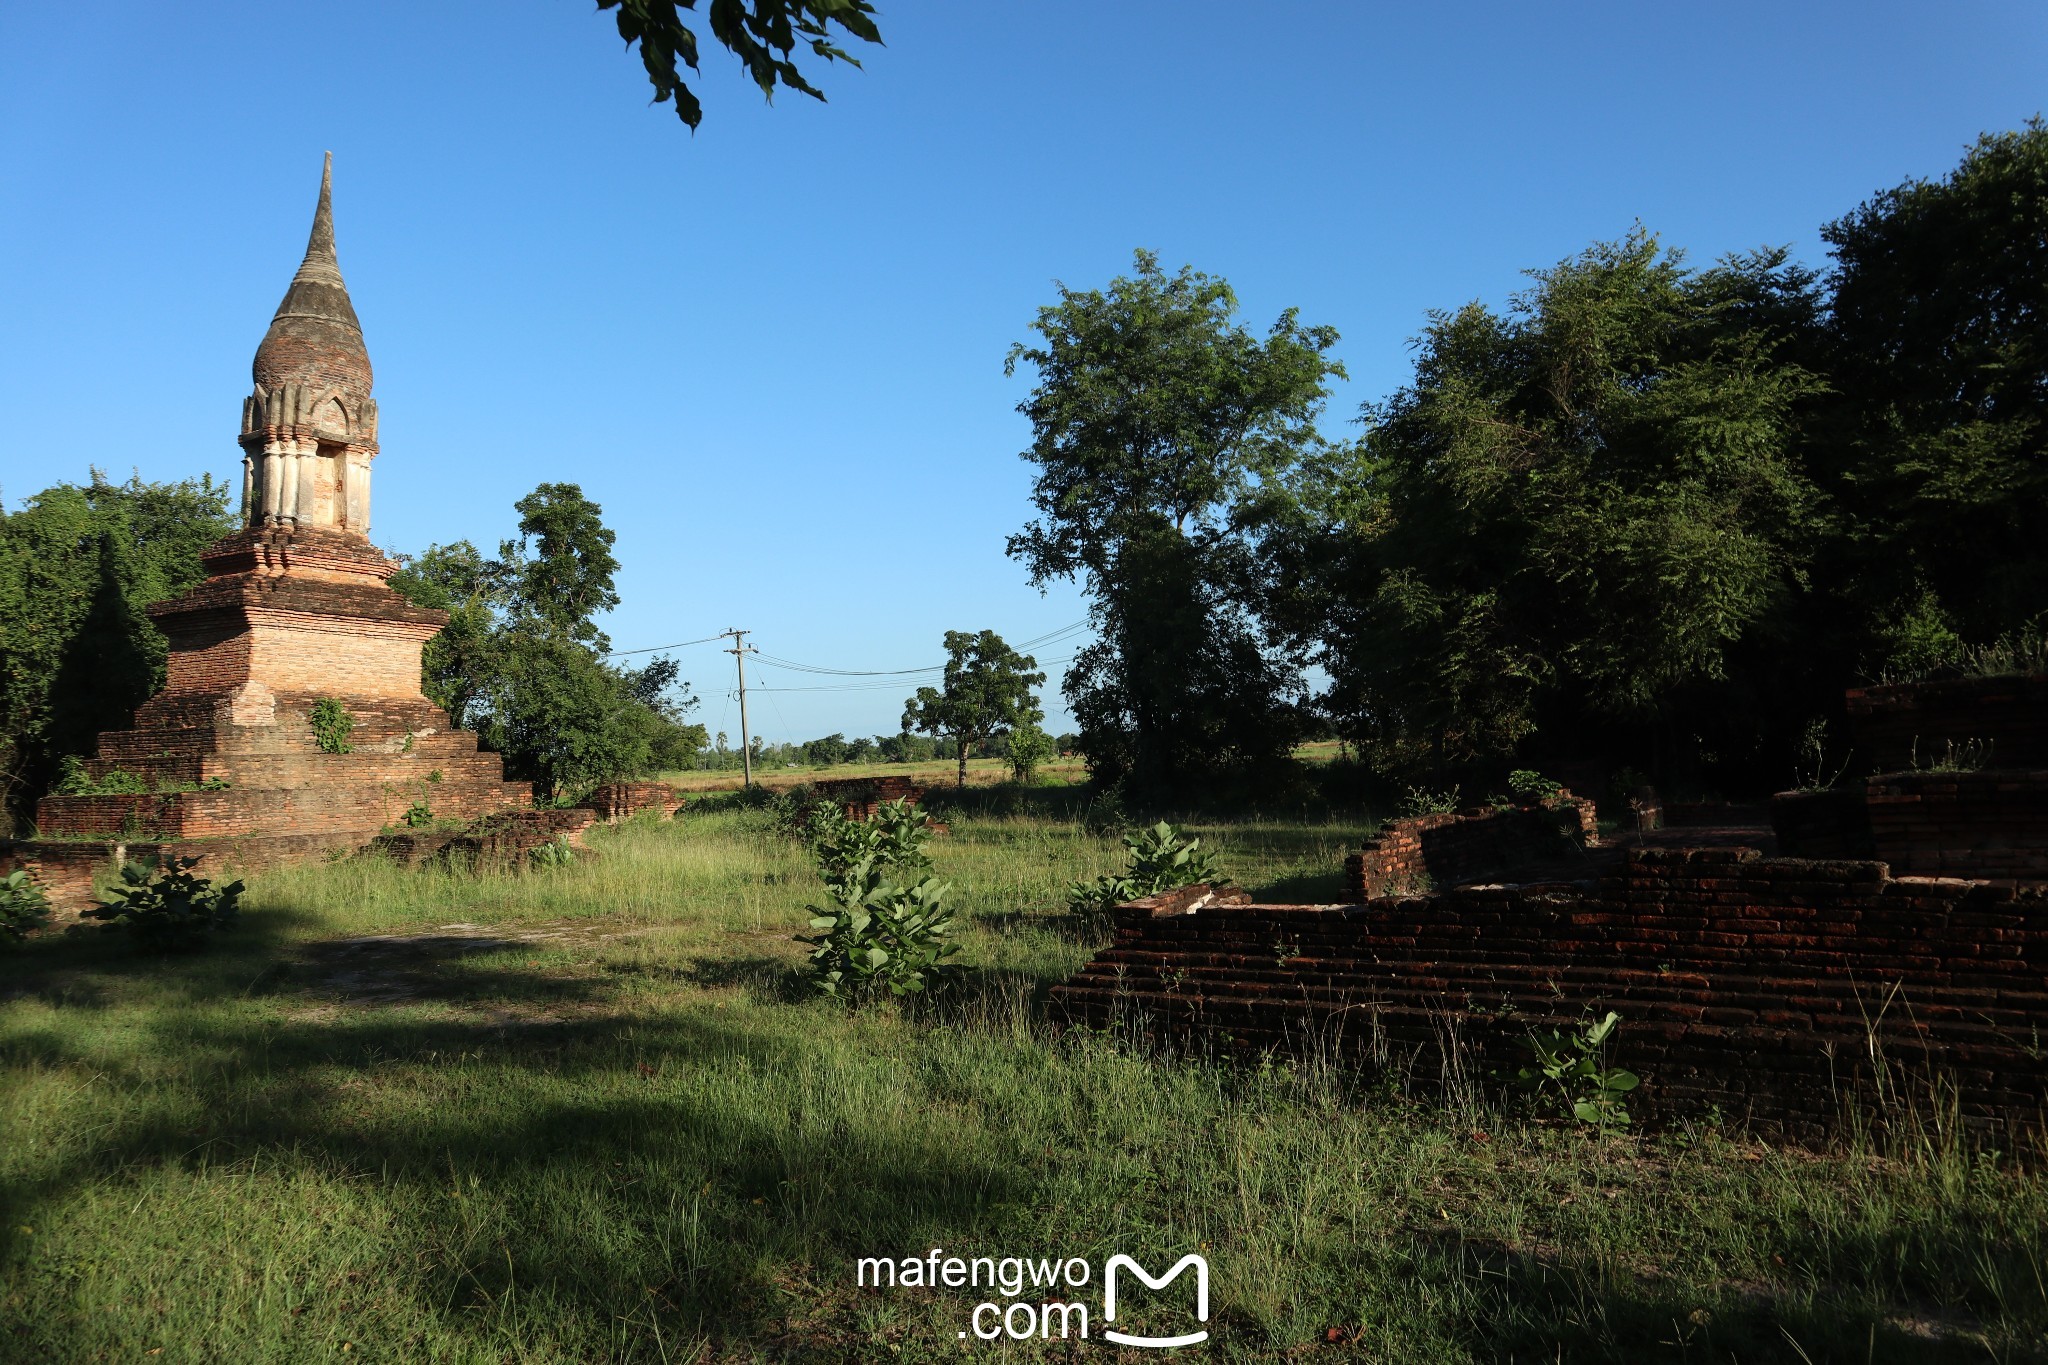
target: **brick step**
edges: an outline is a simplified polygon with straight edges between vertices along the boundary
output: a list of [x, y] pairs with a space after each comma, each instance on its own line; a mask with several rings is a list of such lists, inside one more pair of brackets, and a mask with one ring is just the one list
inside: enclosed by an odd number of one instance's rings
[[461, 750], [438, 754], [422, 745], [409, 754], [384, 754], [357, 751], [346, 755], [207, 754], [149, 758], [122, 762], [95, 759], [86, 766], [97, 778], [117, 769], [160, 785], [192, 785], [218, 778], [238, 788], [283, 789], [314, 785], [417, 785], [439, 770], [444, 784], [503, 783], [502, 761], [498, 755]]
[[[323, 753], [308, 728], [285, 726], [199, 726], [103, 732], [98, 741], [96, 758], [88, 761], [88, 767], [134, 769], [136, 763], [211, 755], [319, 756]], [[438, 728], [430, 731], [356, 731], [350, 736], [351, 753], [375, 753], [451, 757], [478, 752], [476, 737], [470, 732]]]
[[421, 794], [437, 818], [474, 818], [512, 807], [530, 806], [530, 786], [479, 777], [475, 780], [424, 784], [309, 783], [287, 788], [232, 787], [227, 790], [153, 794], [47, 797], [37, 807], [38, 832], [45, 837], [106, 837], [209, 838], [267, 832], [313, 833], [367, 830], [371, 833], [398, 822]]

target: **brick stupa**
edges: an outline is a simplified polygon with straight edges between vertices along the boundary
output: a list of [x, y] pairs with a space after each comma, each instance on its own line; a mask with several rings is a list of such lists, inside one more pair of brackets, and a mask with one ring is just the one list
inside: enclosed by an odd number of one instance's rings
[[[157, 789], [149, 795], [49, 796], [38, 804], [35, 861], [53, 891], [72, 901], [89, 889], [90, 869], [111, 857], [200, 856], [204, 862], [253, 868], [299, 856], [360, 848], [420, 801], [439, 819], [469, 819], [531, 804], [529, 785], [505, 782], [500, 757], [485, 752], [421, 691], [421, 647], [445, 624], [446, 614], [414, 606], [386, 584], [397, 566], [370, 544], [370, 472], [379, 447], [368, 350], [338, 266], [331, 218], [331, 157], [323, 174], [308, 250], [254, 357], [254, 390], [242, 405], [242, 527], [201, 556], [208, 578], [188, 594], [149, 609], [170, 644], [165, 688], [136, 712], [131, 729], [103, 733], [86, 768], [96, 779], [121, 769]], [[317, 702], [336, 700], [354, 718], [345, 753], [323, 751], [310, 716]]]

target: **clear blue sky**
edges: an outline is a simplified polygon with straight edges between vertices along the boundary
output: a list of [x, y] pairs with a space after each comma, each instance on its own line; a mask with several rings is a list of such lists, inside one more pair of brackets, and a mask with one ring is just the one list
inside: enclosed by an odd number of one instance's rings
[[[8, 504], [91, 465], [163, 479], [238, 470], [235, 436], [252, 353], [303, 249], [323, 149], [335, 151], [339, 256], [370, 343], [382, 416], [373, 535], [394, 551], [467, 537], [489, 547], [512, 527], [511, 502], [542, 480], [580, 481], [617, 532], [624, 604], [606, 624], [620, 649], [744, 626], [773, 654], [842, 668], [891, 670], [935, 662], [947, 627], [1041, 636], [1084, 615], [1075, 591], [1033, 592], [1001, 546], [1027, 515], [1023, 378], [1005, 379], [1002, 360], [1054, 287], [1105, 283], [1140, 245], [1230, 279], [1257, 326], [1288, 305], [1339, 329], [1351, 379], [1330, 405], [1330, 430], [1403, 380], [1425, 310], [1511, 294], [1521, 274], [1642, 222], [1699, 258], [1772, 243], [1824, 264], [1817, 228], [1883, 186], [1946, 171], [1980, 130], [2013, 128], [2048, 104], [2048, 8], [2037, 3], [1581, 5], [1038, 0], [1024, 4], [883, 0], [884, 49], [822, 75], [830, 104], [788, 95], [766, 108], [721, 49], [708, 55], [699, 134], [650, 104], [637, 62], [585, 0], [289, 0], [41, 5], [12, 0], [0, 9], [0, 485]], [[764, 693], [752, 728], [775, 739], [895, 729], [902, 690]], [[736, 732], [728, 658], [701, 647], [679, 653], [711, 726]], [[822, 681], [760, 671], [770, 687]]]

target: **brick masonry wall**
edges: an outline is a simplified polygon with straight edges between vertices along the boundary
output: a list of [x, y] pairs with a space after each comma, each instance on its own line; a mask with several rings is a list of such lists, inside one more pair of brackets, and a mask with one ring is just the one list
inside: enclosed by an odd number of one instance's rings
[[614, 823], [644, 810], [657, 810], [664, 819], [672, 816], [679, 804], [674, 787], [668, 784], [653, 782], [628, 782], [604, 785], [594, 790], [580, 806], [595, 812], [598, 819]]
[[1766, 1131], [1803, 1140], [1823, 1140], [1853, 1104], [1877, 1108], [1873, 1046], [1905, 1096], [1923, 1096], [1931, 1075], [1957, 1087], [1963, 1120], [1981, 1130], [2039, 1126], [2048, 1102], [2048, 1055], [2039, 1044], [2048, 1019], [2048, 887], [1896, 877], [1881, 863], [1762, 859], [1752, 849], [1638, 850], [1591, 891], [1566, 886], [1478, 889], [1338, 906], [1208, 905], [1141, 902], [1123, 911], [1115, 942], [1051, 994], [1055, 1014], [1071, 1023], [1124, 1028], [1235, 1053], [1319, 1047], [1437, 1077], [1450, 1059], [1481, 1077], [1518, 1066], [1531, 1028], [1572, 1025], [1610, 1008], [1623, 1016], [1611, 1059], [1645, 1077], [1634, 1108], [1652, 1120], [1713, 1107]]
[[367, 851], [409, 866], [430, 862], [517, 868], [524, 866], [531, 851], [562, 838], [581, 855], [590, 854], [583, 835], [596, 821], [597, 813], [585, 806], [563, 810], [528, 810], [505, 812], [483, 818], [459, 831], [417, 831], [395, 832], [377, 837]]
[[1502, 808], [1485, 807], [1469, 812], [1428, 815], [1394, 821], [1345, 862], [1348, 898], [1359, 901], [1392, 892], [1458, 885], [1565, 852], [1570, 842], [1587, 843], [1597, 840], [1598, 831], [1593, 802], [1569, 794], [1545, 806]]
[[1795, 857], [1864, 859], [1876, 857], [1864, 788], [1851, 789], [1787, 792], [1772, 796], [1769, 817], [1781, 853]]
[[1991, 747], [1984, 766], [2011, 769], [2048, 768], [2048, 676], [1977, 678], [1880, 686], [1849, 690], [1845, 703], [1850, 722], [1855, 770], [1863, 773], [1907, 771], [1941, 758], [1948, 743], [1963, 747], [1974, 741]]
[[1927, 875], [2048, 881], [2048, 772], [1985, 771], [1969, 773], [1895, 773], [1869, 779], [1865, 802], [1875, 853], [1900, 871]]
[[1985, 879], [2048, 880], [2048, 772], [1992, 770], [1962, 773], [1913, 772], [1880, 774], [1849, 790], [1780, 794], [1772, 800], [1772, 820], [1781, 852], [1806, 857], [1877, 857], [1900, 873]]
[[871, 777], [825, 780], [813, 784], [813, 790], [818, 798], [839, 803], [848, 818], [858, 820], [870, 819], [877, 806], [894, 800], [907, 800], [913, 805], [920, 803], [926, 789], [902, 775], [883, 775]]

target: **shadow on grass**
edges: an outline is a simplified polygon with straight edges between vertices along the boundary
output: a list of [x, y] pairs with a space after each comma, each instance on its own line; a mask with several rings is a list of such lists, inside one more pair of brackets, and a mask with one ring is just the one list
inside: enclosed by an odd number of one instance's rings
[[764, 1001], [794, 1003], [815, 998], [816, 992], [810, 986], [801, 969], [786, 959], [764, 955], [751, 955], [740, 957], [720, 957], [700, 956], [692, 959], [677, 972], [680, 979], [708, 989], [739, 988]]
[[1940, 1365], [2008, 1358], [2039, 1360], [2037, 1352], [2010, 1357], [1987, 1352], [1969, 1315], [1915, 1309], [1904, 1304], [1888, 1312], [1870, 1300], [1797, 1285], [1734, 1280], [1703, 1290], [1632, 1272], [1596, 1252], [1531, 1254], [1487, 1241], [1424, 1234], [1417, 1239], [1415, 1260], [1480, 1287], [1469, 1328], [1495, 1358], [1633, 1365], [1637, 1362], [1782, 1362], [1786, 1365]]
[[[1015, 1188], [1019, 1172], [964, 1153], [935, 1127], [877, 1132], [841, 1108], [859, 1101], [815, 1084], [817, 1057], [791, 1040], [699, 1011], [568, 1020], [517, 1031], [373, 1008], [316, 1024], [236, 1023], [188, 1016], [158, 1029], [147, 1051], [220, 1055], [240, 1060], [196, 1073], [186, 1088], [209, 1131], [194, 1134], [194, 1105], [170, 1102], [142, 1083], [152, 1058], [137, 1055], [131, 1076], [97, 1058], [91, 1064], [134, 1091], [120, 1117], [36, 1179], [9, 1182], [0, 1257], [17, 1257], [20, 1227], [48, 1221], [73, 1190], [97, 1181], [151, 1181], [151, 1171], [273, 1167], [284, 1153], [290, 1167], [363, 1181], [406, 1222], [406, 1239], [426, 1252], [390, 1283], [413, 1299], [412, 1316], [438, 1317], [455, 1334], [474, 1329], [475, 1311], [519, 1297], [587, 1317], [595, 1335], [659, 1298], [686, 1329], [725, 1339], [747, 1338], [787, 1306], [775, 1267], [911, 1254], [970, 1235], [1028, 1192]], [[66, 1317], [91, 1305], [62, 1295], [38, 1304], [35, 1320], [0, 1321], [0, 1330], [51, 1343], [66, 1340]], [[62, 1034], [9, 1039], [12, 1061], [78, 1061]], [[365, 1104], [379, 1085], [393, 1085], [403, 1104]]]

